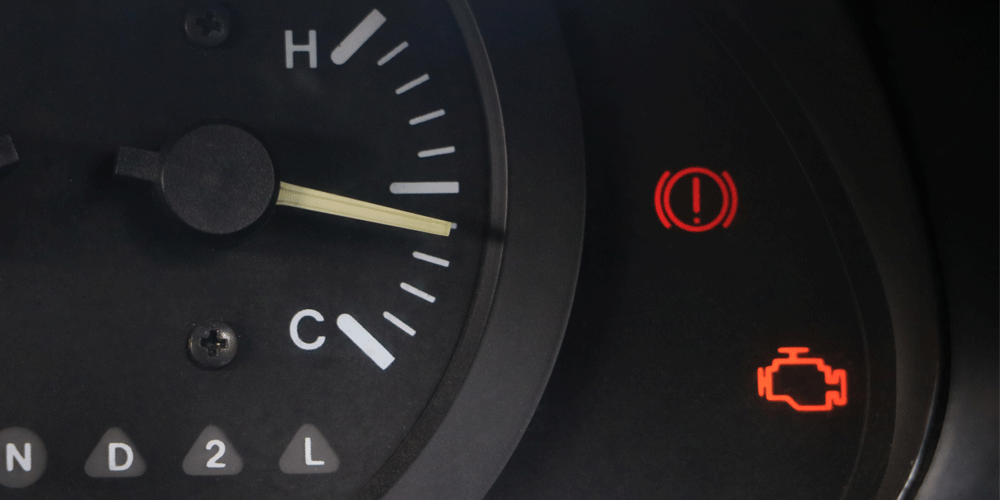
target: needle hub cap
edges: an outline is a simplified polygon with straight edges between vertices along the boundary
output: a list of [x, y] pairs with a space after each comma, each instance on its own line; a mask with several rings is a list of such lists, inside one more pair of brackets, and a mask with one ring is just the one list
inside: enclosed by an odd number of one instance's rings
[[211, 234], [230, 234], [249, 227], [262, 216], [270, 204], [275, 190], [275, 174], [271, 159], [263, 145], [250, 133], [232, 125], [205, 125], [197, 128], [181, 137], [164, 155], [160, 184], [163, 197], [173, 213], [194, 229]]

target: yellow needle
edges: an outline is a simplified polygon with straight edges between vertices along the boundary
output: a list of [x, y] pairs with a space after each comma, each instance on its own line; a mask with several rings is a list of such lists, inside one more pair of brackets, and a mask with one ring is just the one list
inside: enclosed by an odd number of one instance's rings
[[281, 181], [276, 204], [386, 225], [443, 236], [449, 236], [451, 228], [450, 222], [361, 201], [287, 183]]

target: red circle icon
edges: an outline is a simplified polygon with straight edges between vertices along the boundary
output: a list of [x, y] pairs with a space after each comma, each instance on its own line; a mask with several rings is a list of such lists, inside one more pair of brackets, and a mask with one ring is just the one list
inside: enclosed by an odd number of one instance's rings
[[[698, 166], [691, 166], [683, 169], [673, 175], [668, 171], [664, 172], [657, 183], [654, 202], [657, 214], [662, 224], [667, 228], [674, 226], [689, 232], [705, 232], [718, 226], [729, 227], [736, 213], [738, 202], [738, 195], [735, 184], [728, 172], [723, 171], [720, 175], [706, 168]], [[684, 222], [677, 216], [671, 201], [671, 194], [680, 179], [692, 176], [692, 198], [693, 208], [696, 213], [700, 211], [701, 197], [701, 185], [699, 175], [710, 178], [720, 191], [722, 201], [717, 216], [702, 224], [700, 217], [694, 217], [693, 223]]]

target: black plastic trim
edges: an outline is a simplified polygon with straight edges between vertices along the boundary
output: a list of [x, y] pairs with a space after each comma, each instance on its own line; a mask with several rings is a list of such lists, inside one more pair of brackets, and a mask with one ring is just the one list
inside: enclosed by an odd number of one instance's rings
[[[942, 326], [927, 233], [914, 196], [913, 180], [907, 170], [889, 114], [867, 59], [841, 8], [832, 1], [802, 3], [780, 0], [763, 9], [758, 2], [726, 1], [721, 10], [696, 7], [703, 19], [729, 19], [727, 29], [712, 29], [717, 33], [726, 33], [724, 43], [731, 49], [765, 102], [792, 101], [796, 106], [771, 106], [782, 110], [797, 109], [801, 111], [774, 117], [785, 129], [790, 121], [804, 124], [816, 134], [808, 142], [816, 142], [841, 179], [876, 260], [892, 318], [896, 355], [896, 415], [892, 444], [876, 500], [906, 498], [918, 484], [925, 467], [924, 458], [932, 452], [940, 422], [940, 409], [944, 402], [943, 385]], [[805, 28], [822, 24], [826, 27], [821, 34]], [[787, 30], [774, 30], [776, 15]], [[817, 68], [816, 55], [824, 57], [822, 71]], [[789, 44], [788, 32], [795, 32], [797, 43]]]
[[[507, 213], [505, 233], [490, 236], [503, 238], [504, 246], [497, 285], [479, 349], [449, 409], [433, 435], [383, 498], [387, 500], [429, 498], [477, 499], [485, 495], [513, 451], [532, 416], [546, 384], [559, 349], [573, 299], [582, 246], [585, 205], [585, 176], [581, 122], [571, 71], [555, 17], [549, 5], [523, 0], [498, 2], [453, 0], [449, 1], [465, 36], [478, 75], [490, 128], [493, 162], [507, 160]], [[503, 118], [499, 128], [493, 110], [498, 106]]]

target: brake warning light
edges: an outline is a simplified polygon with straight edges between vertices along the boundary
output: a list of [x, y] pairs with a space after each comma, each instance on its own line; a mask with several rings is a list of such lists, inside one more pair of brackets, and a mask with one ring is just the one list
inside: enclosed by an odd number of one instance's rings
[[[778, 353], [787, 354], [787, 358], [775, 358], [770, 366], [757, 368], [758, 394], [769, 401], [778, 402], [785, 402], [795, 410], [801, 412], [815, 412], [830, 411], [836, 406], [843, 406], [847, 404], [847, 375], [845, 369], [834, 369], [825, 363], [822, 358], [800, 358], [799, 355], [807, 353], [810, 349], [806, 347], [783, 347], [778, 349]], [[838, 387], [834, 389], [825, 391], [825, 404], [800, 404], [792, 395], [782, 394], [774, 394], [774, 376], [784, 366], [814, 366], [824, 377], [825, 385]]]
[[656, 186], [654, 201], [657, 216], [664, 227], [668, 229], [675, 227], [688, 232], [704, 232], [719, 226], [727, 229], [735, 217], [739, 200], [735, 183], [729, 173], [724, 170], [720, 175], [704, 167], [693, 166], [682, 169], [673, 174], [669, 171], [663, 172]]

